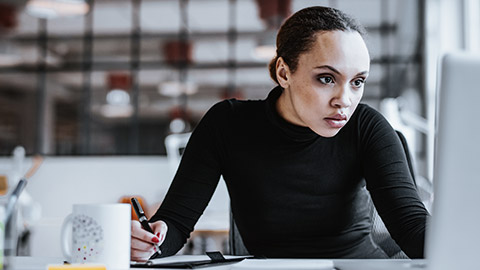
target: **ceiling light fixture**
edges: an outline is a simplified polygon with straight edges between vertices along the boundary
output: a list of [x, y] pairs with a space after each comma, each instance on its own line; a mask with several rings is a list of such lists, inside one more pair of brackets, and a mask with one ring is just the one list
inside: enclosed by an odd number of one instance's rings
[[130, 117], [133, 113], [133, 107], [130, 103], [130, 95], [126, 90], [122, 89], [113, 89], [108, 92], [106, 96], [106, 104], [101, 105], [100, 111], [103, 116], [109, 118], [125, 118]]
[[133, 106], [129, 104], [120, 106], [116, 105], [105, 104], [100, 106], [100, 112], [104, 117], [109, 118], [127, 118], [132, 116], [133, 114]]
[[107, 93], [106, 98], [107, 104], [114, 105], [126, 105], [130, 104], [130, 97], [128, 93], [123, 89], [114, 89], [112, 90], [111, 90]]
[[106, 97], [106, 103], [101, 106], [100, 111], [103, 116], [109, 118], [124, 118], [129, 117], [133, 114], [134, 110], [130, 99], [130, 95], [128, 91], [131, 89], [131, 84], [132, 80], [131, 75], [127, 72], [123, 72], [120, 71], [116, 72], [110, 72], [106, 74], [106, 82], [108, 86]]
[[12, 45], [9, 41], [5, 40], [0, 40], [0, 67], [10, 67], [15, 66], [21, 63], [21, 57], [20, 57], [15, 49], [14, 45]]
[[168, 81], [167, 81], [159, 84], [158, 88], [158, 92], [162, 95], [170, 97], [178, 97], [184, 94], [187, 95], [192, 95], [196, 93], [197, 93], [198, 89], [197, 85], [195, 83], [191, 82]]
[[262, 35], [258, 40], [257, 44], [253, 52], [254, 57], [263, 60], [269, 60], [273, 58], [276, 54], [276, 34], [278, 29], [282, 23], [291, 13], [292, 0], [256, 0], [258, 8], [258, 14], [260, 18], [264, 23], [266, 31]]
[[13, 29], [17, 26], [18, 22], [18, 11], [20, 8], [20, 4], [12, 2], [0, 1], [0, 30], [9, 30]]
[[259, 59], [264, 60], [269, 60], [273, 58], [276, 54], [276, 30], [268, 29], [262, 35], [258, 40], [254, 52], [254, 56]]
[[0, 67], [11, 67], [19, 65], [21, 63], [21, 59], [19, 56], [15, 55], [4, 54], [0, 52]]
[[30, 0], [27, 4], [26, 8], [26, 12], [31, 15], [37, 17], [46, 19], [50, 19], [58, 17], [78, 16], [85, 15], [89, 10], [89, 6], [85, 0]]

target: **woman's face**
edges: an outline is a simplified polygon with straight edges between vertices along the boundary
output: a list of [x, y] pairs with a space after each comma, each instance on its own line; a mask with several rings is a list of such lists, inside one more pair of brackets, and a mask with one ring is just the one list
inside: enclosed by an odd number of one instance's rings
[[363, 39], [359, 33], [351, 31], [328, 31], [318, 33], [314, 44], [311, 49], [299, 56], [297, 69], [293, 74], [281, 57], [277, 62], [277, 77], [281, 86], [285, 89], [277, 104], [280, 115], [293, 124], [308, 127], [318, 134], [324, 137], [334, 137], [348, 121], [354, 112], [363, 94], [365, 81], [369, 73], [370, 61], [368, 50]]

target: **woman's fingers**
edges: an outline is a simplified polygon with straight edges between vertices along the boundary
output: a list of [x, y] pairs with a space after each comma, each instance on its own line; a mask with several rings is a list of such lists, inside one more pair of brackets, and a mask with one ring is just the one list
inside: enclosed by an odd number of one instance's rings
[[142, 251], [147, 251], [151, 249], [152, 249], [152, 243], [146, 242], [140, 239], [133, 237], [132, 236], [131, 243], [131, 248], [134, 249]]
[[162, 221], [158, 221], [150, 224], [155, 234], [153, 234], [143, 229], [141, 225], [138, 221], [134, 220], [131, 223], [131, 260], [140, 261], [146, 261], [156, 252], [156, 248], [152, 244], [157, 244], [161, 245], [166, 238], [166, 234], [168, 229], [166, 223]]
[[152, 229], [159, 240], [158, 244], [161, 245], [165, 240], [168, 229], [168, 228], [167, 224], [163, 221], [159, 220], [161, 221], [159, 221], [152, 223]]
[[155, 235], [143, 229], [138, 221], [134, 220], [133, 220], [131, 224], [131, 234], [132, 238], [135, 238], [151, 244], [156, 243], [160, 241], [158, 237]]
[[155, 252], [153, 248], [152, 248], [148, 251], [142, 251], [131, 248], [131, 260], [134, 261], [147, 261]]

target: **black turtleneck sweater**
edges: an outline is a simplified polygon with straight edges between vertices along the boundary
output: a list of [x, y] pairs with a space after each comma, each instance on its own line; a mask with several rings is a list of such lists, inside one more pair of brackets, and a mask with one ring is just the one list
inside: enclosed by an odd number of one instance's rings
[[225, 180], [231, 200], [231, 208], [244, 244], [251, 254], [273, 257], [332, 258], [380, 258], [384, 256], [373, 243], [370, 236], [371, 226], [367, 189], [370, 194], [376, 208], [392, 236], [406, 254], [412, 258], [423, 257], [424, 236], [427, 212], [419, 198], [409, 172], [404, 151], [398, 136], [381, 114], [363, 103], [359, 105], [349, 121], [336, 136], [329, 138], [321, 137], [308, 128], [294, 125], [286, 121], [278, 114], [275, 104], [283, 90], [279, 86], [271, 91], [266, 100], [250, 101], [228, 100], [217, 103], [206, 114], [195, 129], [185, 150], [181, 163], [163, 203], [150, 221], [163, 220], [170, 226], [162, 249], [164, 255], [173, 255], [182, 247], [213, 194], [221, 174]]

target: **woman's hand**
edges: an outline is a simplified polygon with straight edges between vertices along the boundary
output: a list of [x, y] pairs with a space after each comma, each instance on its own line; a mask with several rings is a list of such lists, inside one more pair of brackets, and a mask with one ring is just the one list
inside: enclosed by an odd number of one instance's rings
[[165, 238], [168, 228], [165, 222], [160, 220], [149, 224], [154, 232], [154, 234], [147, 231], [142, 228], [140, 222], [136, 220], [132, 220], [131, 225], [131, 261], [147, 261], [151, 256], [157, 252], [157, 251], [153, 244], [158, 242], [158, 246], [162, 244]]

